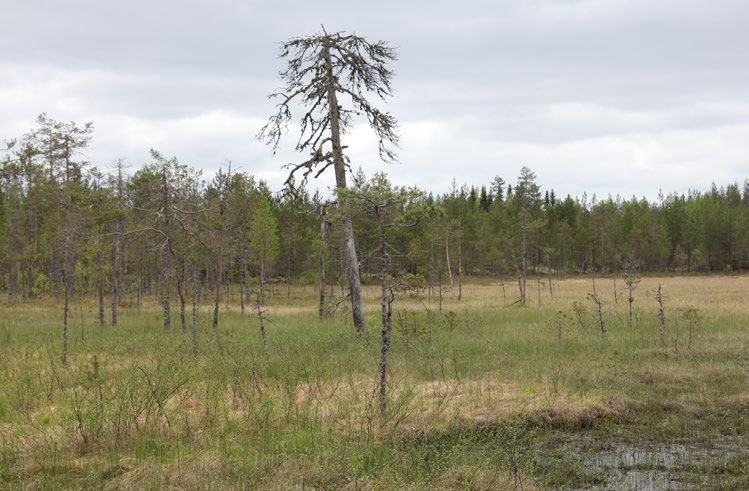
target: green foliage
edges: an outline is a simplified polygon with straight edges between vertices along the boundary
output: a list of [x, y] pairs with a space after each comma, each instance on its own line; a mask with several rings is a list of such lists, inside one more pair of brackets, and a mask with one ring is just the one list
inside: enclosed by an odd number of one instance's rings
[[277, 226], [277, 220], [272, 212], [270, 199], [261, 193], [258, 197], [250, 219], [250, 229], [249, 246], [250, 256], [257, 265], [261, 264], [270, 265], [275, 261], [279, 253], [279, 244]]
[[[0, 271], [8, 296], [15, 301], [47, 295], [60, 296], [64, 254], [75, 266], [76, 294], [86, 294], [102, 285], [105, 291], [113, 289], [113, 251], [115, 242], [120, 241], [124, 285], [151, 292], [158, 277], [164, 233], [169, 235], [174, 259], [170, 265], [172, 278], [183, 268], [199, 268], [203, 282], [208, 280], [216, 266], [215, 241], [224, 233], [223, 280], [239, 281], [248, 269], [253, 276], [259, 274], [261, 260], [266, 271], [296, 279], [318, 273], [319, 208], [323, 198], [292, 181], [280, 199], [252, 176], [241, 173], [226, 173], [225, 214], [219, 221], [216, 183], [206, 185], [197, 171], [153, 150], [151, 163], [124, 177], [106, 175], [80, 158], [80, 152], [91, 142], [93, 126], [58, 122], [42, 114], [36, 127], [18, 141], [0, 162], [3, 186], [0, 195]], [[383, 221], [389, 222], [392, 269], [426, 277], [431, 288], [446, 271], [446, 245], [453, 265], [459, 265], [463, 276], [510, 277], [525, 263], [528, 271], [627, 273], [719, 271], [732, 274], [746, 268], [749, 255], [749, 208], [738, 184], [712, 187], [709, 191], [667, 195], [654, 204], [644, 199], [557, 198], [552, 190], [542, 191], [532, 170], [523, 168], [511, 192], [502, 177], [477, 187], [454, 183], [446, 193], [433, 195], [392, 185], [385, 175], [376, 175], [370, 183], [360, 175], [361, 193], [386, 193], [394, 204], [381, 207]], [[354, 217], [358, 250], [374, 251], [378, 239], [375, 222], [362, 215]], [[334, 231], [325, 254], [331, 279], [335, 280], [338, 251]], [[362, 276], [378, 274], [379, 265], [364, 255], [361, 262]], [[164, 230], [164, 211], [170, 215], [168, 230]], [[627, 258], [637, 258], [636, 268], [628, 267]], [[165, 195], [170, 207], [162, 211]]]

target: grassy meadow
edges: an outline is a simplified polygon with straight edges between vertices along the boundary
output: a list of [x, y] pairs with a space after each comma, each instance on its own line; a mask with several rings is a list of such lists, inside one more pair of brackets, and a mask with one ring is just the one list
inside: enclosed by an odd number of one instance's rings
[[[743, 276], [644, 277], [634, 292], [634, 322], [630, 327], [625, 282], [602, 277], [594, 281], [605, 329], [603, 334], [590, 276], [555, 281], [553, 297], [543, 281], [539, 300], [536, 281], [529, 282], [527, 306], [512, 305], [518, 286], [506, 283], [506, 303], [498, 281], [476, 280], [463, 285], [460, 301], [444, 289], [441, 313], [437, 296], [401, 294], [393, 303], [393, 339], [390, 358], [388, 416], [383, 421], [378, 409], [379, 301], [375, 287], [367, 290], [369, 334], [356, 335], [345, 310], [320, 323], [315, 288], [295, 288], [289, 301], [284, 285], [268, 300], [266, 325], [269, 353], [266, 360], [258, 320], [251, 309], [241, 316], [235, 293], [231, 305], [221, 307], [220, 327], [212, 329], [209, 302], [200, 308], [199, 354], [193, 355], [190, 333], [182, 331], [174, 303], [172, 330], [164, 331], [157, 299], [147, 299], [140, 308], [123, 307], [118, 327], [99, 327], [94, 300], [73, 304], [68, 362], [62, 365], [62, 305], [50, 299], [0, 307], [0, 489], [745, 489], [749, 489], [749, 277]], [[660, 325], [655, 291], [662, 285], [664, 325]]]

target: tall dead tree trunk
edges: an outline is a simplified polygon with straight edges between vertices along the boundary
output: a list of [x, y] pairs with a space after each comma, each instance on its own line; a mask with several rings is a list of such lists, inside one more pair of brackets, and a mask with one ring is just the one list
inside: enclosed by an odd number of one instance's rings
[[457, 300], [456, 299], [453, 277], [451, 266], [450, 256], [449, 251], [449, 235], [447, 229], [445, 232], [445, 244], [446, 264], [449, 277], [451, 294], [453, 301]]
[[629, 327], [633, 327], [633, 306], [634, 298], [633, 293], [640, 281], [640, 278], [637, 269], [639, 265], [639, 261], [632, 256], [630, 253], [627, 257], [625, 267], [625, 276], [624, 280], [628, 290], [629, 320]]
[[[325, 70], [327, 80], [326, 84], [330, 123], [330, 135], [332, 147], [332, 154], [336, 185], [339, 190], [347, 187], [345, 172], [346, 168], [341, 141], [340, 114], [340, 108], [337, 98], [335, 77], [330, 52], [331, 45], [325, 45], [324, 50]], [[346, 272], [348, 276], [349, 290], [354, 326], [358, 332], [366, 332], [366, 321], [364, 310], [362, 290], [359, 267], [351, 218], [345, 210], [342, 227], [343, 237], [343, 247]]]

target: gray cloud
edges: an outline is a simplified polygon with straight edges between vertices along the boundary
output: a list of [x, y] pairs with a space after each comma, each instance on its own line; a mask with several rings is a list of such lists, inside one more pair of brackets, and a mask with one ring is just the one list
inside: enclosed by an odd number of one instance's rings
[[395, 181], [444, 191], [455, 176], [459, 183], [486, 184], [497, 174], [512, 182], [523, 164], [532, 167], [544, 188], [554, 187], [558, 194], [616, 194], [655, 197], [659, 188], [682, 191], [746, 178], [749, 167], [749, 62], [748, 3], [741, 0], [659, 0], [562, 0], [433, 2], [290, 1], [286, 2], [172, 1], [131, 2], [11, 0], [4, 8], [5, 27], [0, 32], [0, 103], [5, 117], [0, 123], [0, 138], [18, 136], [32, 127], [35, 115], [44, 111], [57, 120], [95, 121], [95, 140], [89, 158], [105, 164], [125, 155], [135, 167], [146, 160], [150, 146], [211, 172], [227, 159], [278, 186], [283, 179], [281, 165], [295, 159], [292, 135], [276, 158], [253, 137], [273, 108], [265, 96], [278, 87], [278, 41], [326, 29], [354, 31], [373, 39], [385, 39], [398, 48], [396, 97], [386, 105], [400, 120], [403, 134], [402, 165], [388, 166], [378, 163], [375, 145], [365, 128], [357, 128], [347, 139], [355, 161], [369, 173], [384, 169]]

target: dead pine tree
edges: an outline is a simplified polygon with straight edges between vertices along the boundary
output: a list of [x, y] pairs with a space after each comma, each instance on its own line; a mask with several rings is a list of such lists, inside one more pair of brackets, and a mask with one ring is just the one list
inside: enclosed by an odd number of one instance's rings
[[695, 328], [701, 323], [702, 317], [699, 311], [695, 308], [691, 306], [687, 306], [682, 312], [682, 318], [687, 321], [689, 325], [688, 336], [688, 342], [687, 349], [691, 350], [692, 341]]
[[260, 328], [266, 362], [269, 362], [269, 350], [265, 326], [266, 316], [265, 318], [266, 311], [264, 307], [265, 299], [265, 293], [264, 282], [265, 280], [262, 275], [259, 280], [260, 282], [259, 289], [256, 293], [256, 302], [255, 306]]
[[[280, 72], [280, 77], [286, 85], [281, 92], [271, 94], [270, 98], [279, 100], [276, 112], [258, 134], [259, 139], [273, 146], [274, 152], [278, 149], [280, 140], [292, 118], [292, 106], [298, 104], [305, 107], [300, 122], [300, 134], [295, 150], [308, 153], [310, 158], [302, 163], [290, 165], [290, 180], [296, 172], [302, 172], [305, 179], [311, 174], [318, 178], [327, 168], [333, 167], [337, 189], [347, 189], [346, 171], [351, 167], [341, 137], [352, 128], [356, 116], [365, 116], [379, 142], [379, 153], [382, 160], [392, 162], [396, 160], [394, 149], [398, 145], [397, 122], [393, 116], [376, 108], [370, 100], [371, 96], [383, 100], [392, 94], [391, 83], [392, 72], [387, 64], [396, 59], [396, 51], [383, 41], [373, 43], [362, 37], [344, 32], [329, 33], [323, 28], [322, 32], [308, 37], [290, 39], [281, 45], [281, 58], [287, 59], [286, 69]], [[359, 268], [351, 219], [344, 211], [342, 218], [342, 245], [349, 288], [354, 326], [358, 332], [366, 332], [366, 325]]]
[[658, 284], [657, 290], [655, 290], [654, 295], [655, 299], [658, 304], [658, 311], [657, 316], [659, 328], [659, 333], [661, 344], [665, 344], [666, 327], [666, 323], [664, 307], [665, 296], [662, 291], [662, 285]]
[[634, 300], [633, 293], [637, 286], [641, 280], [638, 272], [639, 262], [632, 254], [629, 254], [626, 259], [624, 271], [624, 281], [628, 291], [629, 317], [629, 327], [631, 328], [633, 324], [633, 304]]
[[547, 274], [548, 278], [548, 283], [550, 296], [553, 300], [554, 295], [553, 286], [553, 270], [551, 264], [551, 258], [552, 248], [548, 247], [544, 247], [543, 249], [546, 259]]
[[445, 233], [445, 248], [446, 262], [450, 283], [450, 289], [453, 301], [454, 303], [456, 300], [455, 289], [450, 258], [449, 247], [449, 238], [448, 231], [446, 228]]
[[602, 336], [602, 340], [606, 340], [606, 332], [607, 334], [603, 312], [603, 301], [600, 296], [596, 293], [595, 286], [595, 282], [594, 284], [593, 293], [588, 294], [588, 297], [596, 306], [598, 316], [599, 324]]
[[504, 276], [500, 268], [500, 274], [499, 272], [500, 280], [500, 284], [502, 292], [503, 303], [503, 307], [507, 307], [506, 289], [505, 287]]
[[612, 264], [612, 270], [611, 274], [613, 282], [613, 289], [615, 304], [619, 304], [618, 303], [619, 294], [617, 286], [617, 280], [618, 272], [621, 268], [621, 264], [620, 257], [617, 253], [614, 257]]

